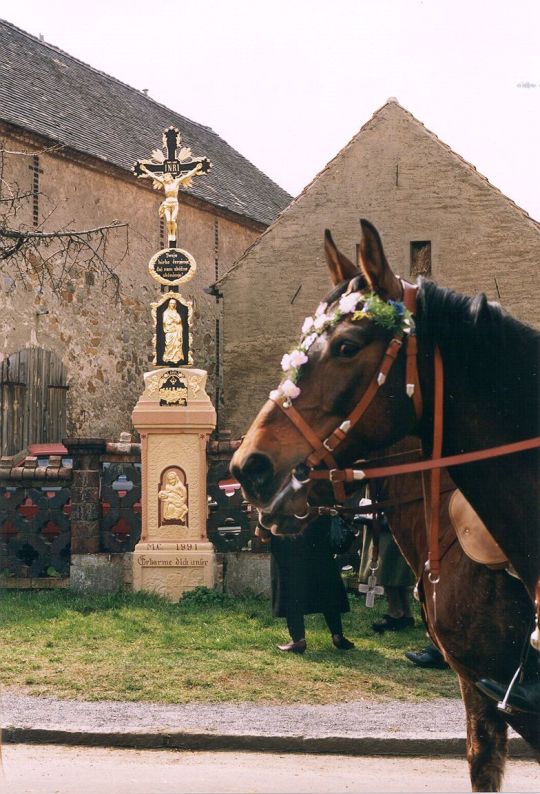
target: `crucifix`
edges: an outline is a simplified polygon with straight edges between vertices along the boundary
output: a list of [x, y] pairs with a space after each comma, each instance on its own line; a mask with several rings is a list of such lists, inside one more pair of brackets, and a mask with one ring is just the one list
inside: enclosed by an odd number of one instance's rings
[[153, 179], [153, 189], [163, 189], [166, 197], [160, 205], [159, 216], [166, 221], [169, 247], [175, 249], [177, 237], [177, 220], [179, 207], [178, 192], [180, 186], [190, 187], [193, 179], [196, 175], [208, 173], [212, 165], [207, 157], [193, 157], [189, 147], [180, 147], [181, 138], [178, 129], [170, 126], [163, 134], [163, 150], [158, 149], [152, 150], [152, 158], [148, 160], [137, 160], [132, 170], [137, 177]]
[[372, 567], [370, 576], [368, 577], [367, 584], [358, 584], [358, 591], [361, 593], [365, 593], [366, 597], [365, 599], [366, 607], [374, 607], [376, 596], [380, 596], [384, 594], [384, 587], [376, 584], [377, 581], [374, 569]]

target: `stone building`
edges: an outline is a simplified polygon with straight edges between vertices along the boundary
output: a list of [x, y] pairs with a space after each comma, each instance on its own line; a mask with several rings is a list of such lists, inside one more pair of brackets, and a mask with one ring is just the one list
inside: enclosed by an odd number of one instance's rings
[[[0, 21], [0, 233], [6, 228], [37, 230], [89, 229], [119, 221], [128, 226], [108, 232], [105, 262], [120, 278], [121, 296], [116, 298], [113, 281], [103, 280], [85, 257], [62, 274], [62, 262], [58, 256], [50, 260], [57, 278], [55, 291], [48, 280], [40, 289], [39, 269], [48, 266], [38, 257], [35, 274], [19, 279], [17, 256], [0, 262], [0, 452], [8, 455], [30, 442], [59, 440], [64, 434], [111, 437], [131, 427], [130, 413], [142, 389], [142, 372], [151, 368], [152, 338], [150, 303], [159, 296], [159, 286], [147, 275], [148, 258], [165, 245], [166, 234], [157, 214], [161, 198], [148, 180], [137, 180], [130, 171], [135, 160], [148, 157], [161, 143], [162, 131], [171, 125], [180, 129], [183, 145], [190, 146], [195, 156], [205, 155], [213, 162], [213, 170], [180, 195], [179, 244], [193, 254], [198, 264], [197, 276], [181, 292], [195, 301], [194, 364], [209, 371], [211, 393], [218, 406], [222, 403], [220, 389], [221, 301], [204, 291], [226, 271], [290, 201], [290, 196], [207, 127], [187, 119], [132, 88], [5, 22]], [[17, 194], [16, 215], [7, 217], [12, 194]], [[44, 255], [55, 254], [54, 244]]]
[[392, 98], [380, 108], [336, 157], [315, 178], [217, 284], [224, 297], [224, 424], [237, 436], [244, 433], [254, 415], [280, 378], [280, 357], [298, 337], [303, 318], [312, 312], [329, 286], [323, 251], [323, 232], [328, 226], [341, 250], [354, 260], [361, 216], [370, 220], [379, 229], [389, 262], [400, 276], [413, 278], [424, 273], [443, 285], [471, 295], [481, 290], [521, 320], [535, 324], [539, 316], [538, 265], [540, 261], [540, 225], [502, 193]]

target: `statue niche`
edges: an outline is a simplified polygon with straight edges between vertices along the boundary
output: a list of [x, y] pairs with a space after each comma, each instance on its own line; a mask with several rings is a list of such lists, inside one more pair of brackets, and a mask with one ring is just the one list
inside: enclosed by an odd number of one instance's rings
[[169, 467], [164, 470], [162, 474], [158, 492], [159, 506], [159, 525], [178, 524], [187, 525], [188, 501], [187, 487], [185, 483], [185, 474], [181, 468], [177, 467]]

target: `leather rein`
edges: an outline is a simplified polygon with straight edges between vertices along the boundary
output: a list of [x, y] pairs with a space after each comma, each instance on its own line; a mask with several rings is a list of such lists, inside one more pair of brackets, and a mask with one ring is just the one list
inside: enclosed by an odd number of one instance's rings
[[[436, 584], [440, 577], [440, 566], [439, 529], [441, 468], [478, 461], [525, 451], [540, 447], [540, 437], [461, 454], [442, 457], [444, 375], [442, 359], [438, 345], [434, 349], [434, 408], [432, 457], [417, 462], [362, 469], [352, 468], [339, 469], [334, 454], [349, 432], [360, 420], [384, 383], [403, 346], [406, 353], [406, 392], [413, 402], [418, 422], [423, 416], [423, 402], [418, 372], [416, 327], [412, 320], [410, 333], [398, 332], [390, 340], [379, 367], [361, 398], [346, 420], [340, 423], [324, 440], [319, 437], [288, 399], [280, 397], [270, 397], [313, 449], [304, 464], [296, 468], [292, 475], [298, 490], [312, 481], [323, 480], [329, 481], [334, 488], [335, 504], [332, 508], [314, 508], [320, 515], [325, 510], [337, 513], [346, 498], [345, 483], [425, 471], [431, 471], [429, 518], [429, 554], [426, 566], [431, 584]], [[417, 290], [416, 286], [401, 280], [404, 304], [415, 319]], [[315, 468], [322, 463], [326, 465], [326, 469]], [[369, 509], [371, 513], [377, 507], [373, 505]], [[358, 508], [355, 513], [364, 512]]]

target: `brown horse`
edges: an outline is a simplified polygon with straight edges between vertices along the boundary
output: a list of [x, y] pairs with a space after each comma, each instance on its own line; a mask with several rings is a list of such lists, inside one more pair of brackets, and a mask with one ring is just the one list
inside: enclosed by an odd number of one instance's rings
[[[442, 650], [447, 661], [457, 675], [465, 707], [467, 736], [467, 757], [473, 791], [498, 791], [501, 787], [507, 755], [507, 723], [520, 734], [540, 756], [540, 725], [536, 715], [520, 713], [503, 714], [492, 700], [485, 698], [474, 686], [480, 676], [490, 675], [497, 680], [510, 680], [519, 663], [522, 650], [527, 644], [534, 613], [527, 593], [520, 581], [503, 570], [494, 570], [471, 560], [464, 552], [458, 542], [449, 517], [448, 507], [454, 488], [448, 476], [443, 476], [443, 495], [440, 512], [441, 580], [437, 588], [437, 615], [434, 610], [433, 589], [424, 567], [428, 552], [422, 479], [419, 473], [389, 479], [383, 486], [385, 503], [392, 505], [385, 510], [393, 536], [418, 580], [423, 618], [431, 638]], [[301, 532], [310, 519], [299, 520], [279, 514], [274, 519], [274, 531], [286, 533]], [[320, 484], [310, 492], [310, 504], [328, 504], [332, 497], [331, 490]], [[399, 456], [403, 462], [418, 459], [418, 455], [412, 453]], [[402, 448], [412, 449], [410, 442]]]
[[[488, 302], [483, 295], [470, 299], [420, 278], [416, 304], [417, 358], [424, 409], [419, 420], [405, 388], [406, 355], [403, 345], [392, 369], [359, 421], [350, 428], [335, 454], [340, 467], [411, 434], [419, 436], [426, 453], [431, 451], [434, 410], [434, 347], [440, 348], [444, 370], [443, 454], [449, 456], [533, 437], [539, 435], [539, 389], [540, 334], [504, 313], [499, 305]], [[288, 381], [289, 394], [294, 395], [294, 408], [319, 442], [327, 438], [351, 413], [377, 375], [393, 331], [372, 320], [369, 313], [359, 320], [344, 312], [341, 322], [319, 324], [322, 330], [306, 350], [308, 361], [300, 367], [300, 388]], [[540, 552], [539, 451], [534, 450], [451, 467], [450, 474], [506, 554], [534, 601], [536, 584], [540, 574]], [[231, 464], [250, 501], [264, 510], [270, 507], [295, 468], [313, 452], [313, 441], [293, 427], [283, 408], [292, 401], [282, 391], [280, 400], [270, 400], [259, 413]], [[360, 252], [361, 271], [339, 252], [327, 232], [326, 252], [336, 287], [325, 301], [324, 317], [334, 314], [343, 295], [369, 290], [385, 302], [402, 300], [403, 283], [393, 272], [387, 262], [377, 230], [363, 219]], [[292, 513], [302, 511], [297, 497], [288, 500]]]
[[[340, 466], [415, 431], [429, 451], [433, 411], [432, 357], [435, 342], [441, 349], [445, 372], [444, 454], [450, 454], [534, 435], [537, 431], [536, 382], [538, 336], [482, 299], [472, 301], [422, 281], [418, 297], [418, 323], [420, 376], [425, 405], [419, 422], [404, 389], [405, 365], [403, 353], [359, 422], [350, 429], [336, 455]], [[532, 605], [519, 581], [471, 562], [455, 543], [441, 559], [441, 579], [437, 591], [437, 620], [432, 612], [431, 585], [426, 579], [425, 615], [430, 630], [458, 674], [467, 711], [468, 754], [474, 790], [498, 790], [504, 764], [506, 733], [505, 718], [538, 750], [538, 725], [535, 716], [502, 717], [494, 705], [475, 690], [473, 682], [486, 673], [507, 681], [511, 677], [530, 626]], [[326, 439], [353, 410], [376, 374], [391, 334], [365, 316], [358, 320], [345, 315], [342, 320], [329, 326], [312, 341], [299, 380], [299, 395], [288, 386], [296, 407], [318, 439]], [[539, 473], [531, 452], [507, 459], [453, 468], [452, 474], [491, 529], [491, 502], [497, 502], [503, 515], [508, 517], [511, 503], [514, 513], [508, 524], [521, 540], [516, 543], [499, 517], [493, 534], [511, 559], [532, 595], [538, 572], [538, 513], [534, 483]], [[305, 513], [305, 494], [286, 488], [293, 470], [307, 458], [317, 444], [303, 432], [296, 432], [274, 400], [263, 407], [231, 465], [249, 498], [268, 513], [265, 523], [272, 522], [278, 493], [286, 494], [279, 502], [279, 511], [291, 513], [290, 519], [279, 517], [280, 526], [297, 523], [292, 515]], [[401, 285], [388, 266], [377, 231], [364, 221], [361, 254], [363, 275], [337, 250], [328, 234], [326, 242], [327, 255], [337, 289], [327, 298], [327, 315], [343, 295], [369, 287], [386, 301], [401, 298]], [[422, 518], [416, 506], [416, 514], [398, 526], [398, 542], [419, 577], [428, 553]], [[508, 374], [496, 357], [509, 357]], [[495, 489], [494, 495], [485, 485], [491, 481]]]

